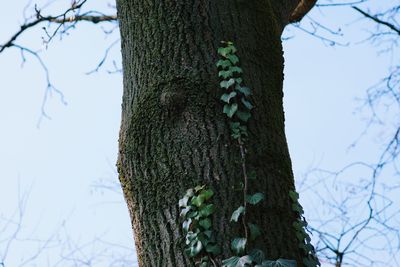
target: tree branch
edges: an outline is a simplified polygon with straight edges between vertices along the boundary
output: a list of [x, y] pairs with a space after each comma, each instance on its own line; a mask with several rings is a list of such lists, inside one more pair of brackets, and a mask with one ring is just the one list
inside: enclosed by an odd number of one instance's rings
[[[36, 19], [30, 22], [23, 24], [17, 32], [6, 42], [2, 45], [0, 45], [0, 53], [4, 51], [5, 49], [10, 47], [15, 46], [15, 42], [19, 36], [23, 34], [27, 30], [34, 27], [39, 24], [43, 22], [47, 22], [59, 24], [61, 26], [66, 23], [76, 23], [81, 21], [85, 21], [90, 22], [96, 24], [102, 22], [110, 22], [117, 21], [117, 15], [107, 15], [99, 13], [95, 13], [98, 15], [91, 15], [95, 12], [87, 12], [81, 15], [69, 15], [69, 13], [74, 12], [80, 9], [85, 4], [87, 0], [85, 0], [79, 3], [75, 2], [63, 13], [59, 15], [53, 16], [42, 16], [40, 10], [35, 7], [36, 13]], [[50, 39], [56, 34], [59, 28], [48, 38]]]
[[400, 35], [400, 28], [398, 28], [393, 24], [386, 21], [384, 21], [380, 19], [376, 16], [371, 15], [368, 13], [355, 6], [351, 7], [363, 15], [367, 18], [368, 18], [379, 24], [383, 25], [389, 28], [393, 31]]

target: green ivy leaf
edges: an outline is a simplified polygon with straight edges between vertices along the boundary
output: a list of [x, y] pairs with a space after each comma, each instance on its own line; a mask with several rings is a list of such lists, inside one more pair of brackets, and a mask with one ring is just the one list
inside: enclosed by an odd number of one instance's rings
[[229, 53], [230, 55], [231, 51], [231, 47], [229, 46], [225, 47], [219, 47], [217, 51], [219, 55], [224, 56], [222, 57], [227, 57]]
[[189, 219], [185, 220], [182, 225], [183, 230], [186, 232], [188, 232], [190, 226], [192, 222], [192, 220], [190, 217]]
[[204, 248], [205, 247], [210, 243], [210, 242], [209, 238], [203, 233], [205, 232], [200, 232], [198, 235], [198, 241], [199, 239], [202, 243]]
[[197, 233], [195, 233], [191, 231], [189, 231], [186, 235], [186, 245], [189, 245], [191, 243], [195, 243], [191, 241], [197, 241]]
[[240, 255], [244, 253], [245, 251], [246, 246], [247, 242], [246, 238], [240, 238], [236, 237], [238, 238], [234, 238], [231, 243], [231, 249], [235, 254]]
[[235, 78], [235, 82], [239, 85], [241, 84], [243, 80], [241, 79], [243, 78]]
[[302, 231], [296, 231], [296, 236], [299, 241], [303, 242], [306, 236], [306, 234]]
[[186, 217], [187, 214], [191, 209], [190, 205], [189, 207], [187, 207], [181, 210], [180, 215], [182, 217]]
[[208, 189], [203, 191], [202, 190], [201, 195], [203, 195], [205, 200], [209, 200], [214, 194], [213, 190], [212, 189]]
[[258, 249], [252, 249], [249, 253], [250, 258], [251, 256], [252, 261], [258, 264], [262, 264], [263, 259], [264, 261], [265, 256], [264, 252]]
[[229, 122], [230, 126], [232, 131], [237, 132], [239, 132], [240, 128], [240, 124], [241, 126], [240, 122]]
[[248, 266], [253, 263], [251, 256], [249, 255], [245, 255], [243, 256], [239, 259], [239, 263], [238, 263], [240, 267], [244, 267]]
[[279, 259], [275, 261], [268, 260], [264, 260], [262, 263], [261, 267], [296, 267], [297, 265], [296, 261], [294, 260], [283, 259]]
[[233, 65], [232, 64], [229, 60], [219, 60], [216, 65], [217, 67], [221, 67], [221, 68], [225, 69]]
[[232, 118], [234, 114], [238, 111], [238, 104], [236, 103], [235, 103], [228, 105], [229, 104], [225, 104], [223, 109], [223, 113], [224, 113], [230, 118]]
[[203, 232], [204, 234], [205, 235], [206, 235], [208, 239], [211, 239], [212, 235], [212, 231], [211, 230], [208, 230]]
[[231, 257], [222, 261], [222, 267], [236, 267], [240, 259], [238, 256], [234, 256], [232, 257]]
[[262, 193], [256, 193], [252, 195], [247, 195], [246, 198], [246, 202], [252, 205], [256, 205], [257, 204], [264, 199], [264, 194]]
[[245, 122], [249, 121], [248, 120], [251, 116], [250, 112], [244, 111], [246, 112], [240, 111], [238, 110], [236, 113], [237, 117], [241, 120]]
[[209, 218], [205, 218], [205, 219], [199, 221], [199, 225], [201, 226], [206, 230], [208, 230], [211, 226], [212, 224], [210, 219]]
[[220, 247], [216, 244], [209, 244], [208, 246], [207, 244], [206, 250], [208, 253], [212, 253], [214, 255], [218, 255], [222, 252], [221, 251]]
[[220, 99], [225, 102], [228, 103], [229, 103], [231, 99], [237, 95], [238, 94], [234, 91], [231, 91], [233, 92], [223, 94]]
[[186, 217], [190, 218], [194, 218], [198, 215], [198, 211], [191, 211], [193, 212], [189, 212]]
[[193, 205], [197, 207], [199, 207], [203, 204], [205, 200], [204, 196], [200, 195], [193, 197], [191, 203]]
[[248, 223], [248, 225], [250, 232], [250, 240], [254, 241], [256, 238], [262, 234], [261, 230], [256, 224]]
[[292, 210], [297, 212], [299, 215], [300, 213], [300, 215], [304, 213], [304, 211], [302, 207], [302, 206], [297, 203], [293, 203], [292, 206]]
[[239, 207], [233, 212], [231, 217], [231, 221], [233, 221], [237, 222], [240, 216], [240, 215], [245, 213], [245, 208], [242, 206]]
[[299, 194], [297, 192], [293, 191], [289, 191], [289, 196], [292, 200], [293, 202], [297, 202], [299, 198]]
[[246, 108], [250, 110], [253, 109], [253, 105], [250, 103], [252, 102], [250, 102], [243, 97], [242, 96], [241, 101]]
[[220, 87], [223, 88], [227, 89], [235, 83], [235, 79], [231, 78], [228, 80], [224, 80], [220, 82]]
[[185, 195], [182, 199], [179, 200], [179, 207], [186, 207], [187, 205], [188, 199], [189, 201], [189, 196]]
[[230, 69], [228, 70], [223, 70], [219, 71], [218, 75], [219, 77], [223, 77], [225, 79], [232, 76], [233, 74], [233, 73]]
[[195, 192], [199, 192], [201, 190], [205, 188], [205, 185], [199, 185], [194, 188]]
[[200, 217], [207, 217], [213, 213], [214, 213], [215, 209], [215, 208], [214, 204], [209, 204], [205, 206], [200, 209], [199, 213]]
[[247, 97], [251, 95], [252, 94], [250, 89], [247, 87], [245, 87], [237, 86], [235, 89], [243, 94]]
[[199, 241], [197, 241], [194, 245], [189, 248], [188, 255], [190, 257], [194, 257], [199, 254], [203, 247], [202, 243]]
[[226, 56], [233, 64], [235, 64], [239, 62], [239, 58], [235, 55], [231, 54]]
[[231, 73], [235, 72], [239, 73], [243, 73], [242, 69], [240, 67], [236, 66], [231, 66], [229, 69], [229, 70]]

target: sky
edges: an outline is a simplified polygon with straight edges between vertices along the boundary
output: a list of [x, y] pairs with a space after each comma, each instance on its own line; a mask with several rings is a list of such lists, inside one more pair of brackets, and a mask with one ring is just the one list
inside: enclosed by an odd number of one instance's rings
[[[21, 44], [42, 50], [41, 55], [48, 68], [52, 83], [64, 96], [65, 104], [57, 93], [49, 94], [44, 107], [51, 120], [40, 116], [46, 89], [46, 76], [38, 61], [27, 53], [25, 63], [18, 49], [9, 49], [0, 55], [0, 232], [6, 224], [7, 229], [0, 233], [0, 261], [7, 251], [6, 266], [73, 266], [77, 259], [81, 260], [81, 266], [131, 266], [135, 259], [129, 215], [118, 185], [115, 165], [117, 154], [122, 92], [122, 77], [120, 73], [108, 74], [113, 69], [113, 61], [120, 65], [119, 45], [110, 50], [109, 59], [99, 71], [88, 75], [103, 57], [105, 51], [118, 37], [118, 30], [106, 36], [100, 27], [82, 23], [61, 40], [56, 38], [46, 48], [41, 37], [46, 34], [40, 27], [30, 31], [21, 38]], [[284, 35], [288, 40], [284, 41], [285, 64], [284, 99], [286, 122], [286, 131], [298, 189], [302, 194], [301, 201], [306, 211], [306, 215], [313, 219], [322, 209], [312, 196], [308, 196], [305, 184], [309, 171], [315, 168], [337, 170], [354, 161], [375, 162], [382, 146], [379, 142], [380, 130], [372, 130], [353, 148], [349, 148], [364, 130], [368, 115], [365, 111], [357, 112], [360, 102], [356, 100], [365, 96], [365, 90], [385, 76], [389, 65], [393, 63], [393, 55], [377, 53], [378, 49], [367, 42], [359, 42], [368, 37], [368, 23], [357, 20], [357, 14], [349, 8], [314, 9], [309, 16], [336, 31], [340, 26], [343, 36], [323, 34], [348, 46], [332, 45], [293, 27], [288, 28]], [[0, 11], [0, 29], [0, 44], [15, 32], [23, 21], [23, 11], [27, 1], [8, 1]], [[356, 182], [366, 175], [365, 170], [357, 169], [350, 173], [349, 178]], [[98, 1], [90, 7], [112, 13], [113, 9], [108, 7], [105, 1]], [[65, 6], [67, 1], [57, 1], [46, 10], [56, 11]], [[18, 228], [17, 237], [12, 243], [3, 241], [14, 234]], [[37, 258], [29, 260], [37, 251], [41, 252]], [[354, 216], [362, 216], [363, 212], [355, 211]], [[398, 203], [400, 197], [393, 195], [394, 201]], [[373, 7], [380, 7], [376, 2], [371, 1]], [[32, 14], [32, 7], [25, 12]], [[324, 262], [322, 266], [333, 266]], [[114, 28], [110, 25], [106, 29]]]

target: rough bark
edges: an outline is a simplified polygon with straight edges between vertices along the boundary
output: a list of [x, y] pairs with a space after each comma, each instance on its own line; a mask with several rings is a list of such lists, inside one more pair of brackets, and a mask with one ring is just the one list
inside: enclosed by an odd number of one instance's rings
[[234, 190], [242, 180], [239, 149], [230, 137], [230, 131], [219, 100], [221, 93], [215, 65], [217, 58], [216, 50], [222, 40], [233, 41], [238, 48], [244, 75], [244, 83], [253, 90], [255, 107], [249, 127], [250, 137], [247, 146], [249, 168], [256, 171], [258, 180], [250, 185], [250, 191], [263, 191], [267, 198], [258, 211], [248, 213], [249, 220], [258, 224], [264, 231], [263, 237], [257, 242], [257, 247], [264, 250], [269, 259], [281, 258], [296, 259], [301, 267], [301, 255], [292, 225], [295, 215], [292, 211], [288, 192], [294, 189], [294, 182], [284, 129], [284, 115], [282, 102], [283, 56], [280, 35], [288, 16], [282, 19], [284, 11], [289, 15], [298, 1], [278, 1], [285, 4], [276, 4], [272, 1], [196, 0], [117, 0], [121, 34], [124, 80], [119, 166], [120, 179], [130, 212], [140, 266], [192, 266], [193, 264], [183, 253], [183, 234], [180, 226], [178, 200], [188, 188], [201, 184], [208, 184], [216, 193], [214, 200], [218, 210], [214, 217], [214, 227], [220, 241], [224, 240], [223, 251], [225, 257], [231, 254], [229, 248], [230, 237], [238, 234], [238, 230], [229, 220], [232, 212], [241, 202], [241, 193]]

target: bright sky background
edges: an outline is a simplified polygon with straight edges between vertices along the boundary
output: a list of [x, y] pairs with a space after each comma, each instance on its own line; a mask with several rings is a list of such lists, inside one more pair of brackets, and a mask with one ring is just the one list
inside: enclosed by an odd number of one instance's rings
[[[120, 61], [119, 46], [110, 51], [110, 59], [99, 72], [89, 75], [84, 74], [93, 69], [103, 56], [105, 49], [118, 38], [118, 32], [107, 37], [98, 26], [83, 23], [60, 41], [54, 40], [41, 55], [49, 68], [52, 82], [64, 94], [67, 105], [62, 105], [57, 93], [47, 100], [45, 108], [52, 120], [43, 119], [38, 129], [37, 125], [46, 86], [45, 76], [36, 59], [28, 55], [22, 69], [20, 52], [16, 49], [9, 49], [0, 55], [0, 226], [18, 210], [19, 196], [29, 193], [25, 206], [21, 230], [18, 237], [25, 240], [17, 241], [11, 244], [6, 266], [18, 266], [42, 244], [31, 239], [47, 240], [52, 236], [51, 244], [55, 245], [60, 237], [63, 245], [45, 250], [38, 259], [24, 266], [74, 266], [69, 258], [79, 257], [88, 261], [94, 256], [93, 266], [129, 266], [113, 260], [127, 257], [132, 263], [131, 250], [133, 243], [128, 212], [122, 196], [114, 184], [117, 180], [115, 165], [117, 154], [122, 88], [122, 78], [120, 74], [106, 74], [113, 68], [111, 60]], [[295, 37], [284, 42], [285, 58], [285, 103], [287, 135], [295, 174], [299, 183], [310, 168], [318, 167], [336, 170], [355, 160], [374, 161], [378, 156], [377, 132], [373, 132], [370, 138], [366, 138], [354, 149], [348, 149], [364, 129], [366, 113], [354, 113], [359, 104], [355, 99], [364, 96], [365, 89], [376, 83], [385, 75], [393, 59], [387, 54], [379, 55], [376, 48], [367, 43], [358, 43], [369, 35], [364, 29], [370, 24], [363, 23], [353, 24], [358, 16], [351, 8], [329, 8], [321, 11], [317, 9], [312, 12], [312, 17], [335, 29], [341, 26], [344, 37], [337, 40], [351, 43], [348, 47], [330, 46], [318, 39], [293, 28], [288, 29], [285, 35]], [[23, 21], [22, 11], [27, 1], [7, 1], [0, 10], [0, 44], [8, 39], [18, 28]], [[20, 43], [35, 48], [46, 48], [40, 43], [44, 32], [39, 28], [24, 35]], [[319, 208], [303, 194], [301, 198], [307, 214]], [[0, 242], [15, 230], [15, 224], [10, 223], [7, 234], [0, 233]], [[57, 10], [70, 1], [58, 1], [48, 10]], [[112, 11], [103, 3], [96, 3], [93, 8]], [[96, 186], [100, 184], [113, 187], [117, 192]], [[54, 264], [60, 257], [60, 250], [65, 260], [58, 265]], [[4, 253], [4, 243], [0, 243], [0, 260]], [[13, 222], [18, 221], [18, 216], [13, 216]]]

